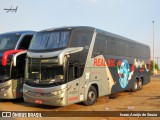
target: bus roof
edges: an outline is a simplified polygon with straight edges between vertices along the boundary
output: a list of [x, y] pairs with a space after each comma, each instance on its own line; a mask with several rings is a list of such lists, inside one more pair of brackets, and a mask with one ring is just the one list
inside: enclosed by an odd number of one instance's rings
[[69, 30], [77, 29], [81, 29], [85, 30], [83, 29], [93, 31], [95, 30], [95, 28], [87, 26], [65, 26], [63, 27], [51, 28], [39, 31], [40, 32], [51, 31], [58, 30], [56, 31], [61, 30]]
[[27, 34], [35, 34], [37, 32], [33, 31], [28, 31], [30, 30], [26, 31], [16, 31], [8, 32], [0, 34], [1, 37], [1, 35], [12, 34], [16, 34], [20, 35]]
[[68, 30], [79, 29], [92, 31], [96, 30], [96, 32], [102, 34], [116, 38], [123, 40], [132, 42], [133, 43], [142, 44], [140, 45], [150, 46], [145, 44], [144, 44], [131, 39], [118, 35], [113, 33], [98, 29], [93, 27], [87, 26], [67, 26], [63, 27], [54, 28], [46, 29], [38, 32], [52, 31], [57, 30]]

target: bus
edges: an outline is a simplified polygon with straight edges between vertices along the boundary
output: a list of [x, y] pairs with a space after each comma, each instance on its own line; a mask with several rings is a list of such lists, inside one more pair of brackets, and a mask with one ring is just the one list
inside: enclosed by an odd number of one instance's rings
[[0, 35], [0, 99], [10, 99], [23, 98], [23, 89], [22, 91], [23, 86], [25, 65], [26, 51], [28, 48], [31, 40], [35, 32], [31, 31], [17, 31], [13, 32], [9, 32], [1, 34]]
[[25, 71], [25, 79], [23, 87], [23, 97], [25, 102], [55, 106], [64, 106], [76, 103], [82, 102], [86, 105], [92, 105], [96, 102], [98, 97], [112, 94], [113, 93], [128, 90], [134, 91], [141, 90], [144, 85], [150, 82], [150, 50], [149, 46], [126, 38], [121, 36], [117, 35], [98, 29], [92, 27], [82, 26], [76, 26], [74, 27], [68, 27], [56, 28], [44, 30], [37, 32], [33, 38], [27, 53]]

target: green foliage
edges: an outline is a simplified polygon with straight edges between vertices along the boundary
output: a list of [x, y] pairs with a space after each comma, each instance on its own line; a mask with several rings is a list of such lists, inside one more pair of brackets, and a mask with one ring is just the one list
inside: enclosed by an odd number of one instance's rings
[[[153, 70], [153, 60], [151, 60], [150, 69], [152, 72]], [[159, 70], [159, 68], [158, 64], [154, 62], [155, 68], [155, 69]]]

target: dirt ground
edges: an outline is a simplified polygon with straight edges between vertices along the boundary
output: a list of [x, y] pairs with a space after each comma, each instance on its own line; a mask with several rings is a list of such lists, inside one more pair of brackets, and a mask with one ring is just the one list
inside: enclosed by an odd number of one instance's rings
[[[110, 111], [145, 111], [149, 112], [154, 111], [159, 111], [160, 113], [160, 76], [156, 76], [151, 78], [151, 82], [149, 84], [145, 85], [141, 91], [133, 92], [125, 92], [117, 93], [111, 96], [106, 96], [98, 98], [98, 102], [91, 106], [85, 106], [82, 104], [75, 104], [64, 107], [57, 107], [41, 105], [37, 105], [23, 102], [23, 99], [13, 100], [0, 100], [0, 111], [34, 111], [38, 112], [45, 111], [51, 112], [49, 111], [55, 111], [59, 112], [64, 111], [73, 111], [73, 112], [67, 113], [71, 115], [68, 116], [72, 116], [74, 113], [74, 111], [105, 111], [107, 112]], [[41, 118], [37, 118], [36, 119], [41, 120], [45, 119], [50, 120], [63, 120], [61, 119], [70, 120], [116, 120], [114, 119], [123, 120], [149, 120], [154, 119], [159, 120], [160, 118], [160, 117], [113, 117], [109, 117], [109, 118], [104, 116], [98, 117], [81, 117], [51, 117]], [[21, 119], [25, 120], [32, 119], [36, 120], [35, 119], [35, 118], [5, 118], [7, 120], [21, 120]], [[3, 120], [4, 118], [0, 118], [0, 120], [2, 119]]]

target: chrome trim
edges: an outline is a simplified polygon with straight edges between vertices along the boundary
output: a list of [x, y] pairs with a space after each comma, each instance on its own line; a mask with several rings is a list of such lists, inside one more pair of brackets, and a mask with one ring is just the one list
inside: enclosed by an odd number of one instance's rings
[[17, 53], [13, 56], [13, 66], [16, 66], [16, 60], [18, 56], [23, 54], [27, 53], [27, 50], [24, 50], [26, 51], [22, 51]]
[[70, 48], [67, 48], [63, 50], [51, 52], [40, 53], [28, 52], [27, 53], [28, 56], [34, 58], [45, 58], [58, 57], [59, 61], [58, 60], [58, 64], [62, 65], [64, 60], [64, 56], [67, 55], [79, 52], [83, 50], [85, 48], [81, 47], [74, 47]]
[[69, 48], [65, 49], [60, 53], [58, 57], [59, 59], [59, 61], [58, 61], [60, 65], [62, 65], [64, 60], [64, 56], [67, 55], [79, 52], [83, 50], [85, 48], [81, 47], [76, 47], [74, 48]]

